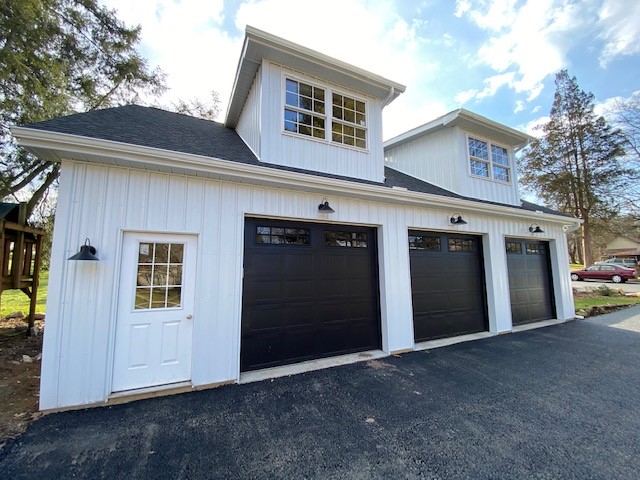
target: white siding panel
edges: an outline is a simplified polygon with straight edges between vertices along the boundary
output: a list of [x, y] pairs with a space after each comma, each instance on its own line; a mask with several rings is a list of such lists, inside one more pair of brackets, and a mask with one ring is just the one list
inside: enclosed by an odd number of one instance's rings
[[[262, 110], [261, 161], [281, 165], [380, 182], [384, 180], [384, 159], [382, 143], [382, 107], [379, 101], [372, 99], [367, 100], [368, 144], [368, 151], [365, 151], [283, 133], [282, 77], [283, 67], [263, 61], [262, 68], [263, 91]], [[322, 80], [315, 80], [316, 84], [323, 85]], [[330, 98], [326, 105], [330, 105]]]
[[261, 155], [261, 90], [261, 69], [259, 69], [254, 79], [241, 113], [235, 130], [259, 159]]
[[[424, 135], [406, 143], [385, 149], [385, 164], [390, 167], [412, 176], [467, 197], [476, 198], [511, 205], [519, 205], [520, 201], [517, 183], [517, 173], [515, 168], [511, 168], [512, 182], [508, 184], [487, 179], [472, 177], [469, 172], [466, 132], [457, 127], [443, 129], [439, 131]], [[510, 156], [511, 166], [515, 165], [512, 150]]]
[[[383, 349], [388, 352], [413, 348], [412, 306], [407, 229], [453, 231], [448, 222], [451, 210], [436, 207], [418, 208], [330, 195], [328, 199], [336, 211], [332, 216], [317, 214], [320, 195], [301, 192], [81, 163], [64, 161], [54, 237], [41, 387], [41, 408], [46, 409], [102, 402], [110, 396], [116, 314], [116, 304], [122, 232], [128, 230], [154, 230], [198, 234], [198, 252], [194, 322], [192, 382], [194, 386], [238, 380], [239, 372], [244, 216], [263, 216], [338, 223], [371, 225], [378, 228], [380, 285]], [[491, 332], [510, 330], [511, 324], [504, 238], [510, 236], [529, 238], [528, 223], [484, 214], [479, 211], [460, 211], [468, 223], [454, 230], [483, 236]], [[565, 236], [560, 226], [540, 223], [551, 243], [553, 276], [559, 318], [566, 319], [573, 316]], [[100, 262], [67, 262], [67, 258], [75, 252], [87, 236], [98, 251]]]
[[457, 154], [456, 131], [450, 128], [441, 130], [432, 134], [419, 137], [409, 142], [389, 148], [385, 152], [385, 164], [394, 169], [451, 191], [459, 192], [461, 188], [461, 175], [467, 173], [462, 170]]

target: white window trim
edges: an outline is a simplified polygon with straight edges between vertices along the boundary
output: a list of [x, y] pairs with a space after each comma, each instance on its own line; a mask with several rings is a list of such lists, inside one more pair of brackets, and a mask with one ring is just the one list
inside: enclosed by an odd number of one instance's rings
[[[513, 182], [513, 169], [512, 152], [511, 148], [506, 145], [493, 141], [485, 137], [466, 132], [465, 141], [465, 151], [466, 155], [467, 169], [469, 176], [475, 179], [481, 179], [487, 181], [495, 182], [504, 185], [511, 185]], [[472, 158], [469, 151], [469, 140], [470, 138], [487, 143], [488, 147], [488, 170], [489, 176], [486, 177], [472, 173], [471, 166], [471, 160]], [[506, 149], [507, 155], [508, 165], [496, 164], [496, 166], [507, 168], [509, 176], [509, 181], [506, 181], [494, 178], [493, 173], [493, 162], [491, 148], [492, 145]], [[479, 160], [483, 162], [485, 160]]]
[[[369, 153], [370, 137], [369, 133], [370, 127], [369, 123], [370, 115], [370, 100], [349, 90], [337, 88], [329, 83], [319, 81], [296, 72], [289, 71], [283, 69], [281, 76], [281, 89], [280, 116], [281, 134], [299, 139], [318, 142], [363, 153]], [[325, 93], [325, 114], [320, 114], [309, 111], [312, 115], [323, 116], [325, 120], [325, 138], [311, 136], [289, 131], [285, 129], [284, 111], [287, 108], [297, 111], [305, 111], [296, 107], [292, 107], [286, 104], [286, 80], [288, 79], [305, 83], [312, 86], [324, 89]], [[333, 114], [333, 93], [340, 95], [349, 97], [362, 102], [365, 104], [365, 115], [368, 123], [364, 127], [360, 125], [336, 119], [336, 123], [361, 128], [365, 130], [365, 137], [366, 147], [364, 148], [333, 141], [332, 136]]]

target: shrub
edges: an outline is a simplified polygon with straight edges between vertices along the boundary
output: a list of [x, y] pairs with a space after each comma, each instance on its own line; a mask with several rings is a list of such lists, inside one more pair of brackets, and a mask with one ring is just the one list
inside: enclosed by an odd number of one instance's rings
[[615, 290], [604, 284], [594, 289], [594, 292], [601, 296], [614, 296], [616, 292]]

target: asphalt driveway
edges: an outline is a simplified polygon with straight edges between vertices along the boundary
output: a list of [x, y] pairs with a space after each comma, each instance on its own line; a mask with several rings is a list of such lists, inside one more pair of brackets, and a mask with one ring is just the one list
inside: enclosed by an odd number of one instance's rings
[[[601, 323], [580, 321], [421, 352], [268, 381], [135, 402], [130, 404], [49, 415], [33, 423], [26, 433], [0, 451], [0, 478], [285, 478], [290, 479], [313, 478], [581, 478], [637, 478], [640, 471], [640, 333], [604, 325], [607, 315]], [[640, 316], [640, 307], [627, 310]]]

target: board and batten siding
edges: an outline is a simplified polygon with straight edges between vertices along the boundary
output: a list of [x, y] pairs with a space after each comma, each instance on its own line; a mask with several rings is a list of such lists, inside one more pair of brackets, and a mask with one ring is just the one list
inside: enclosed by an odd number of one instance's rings
[[385, 150], [385, 162], [387, 166], [428, 182], [450, 191], [459, 192], [461, 188], [461, 177], [466, 173], [458, 159], [459, 155], [456, 139], [456, 133], [454, 129], [446, 128], [428, 135], [423, 135], [405, 143], [390, 147]]
[[[261, 153], [260, 159], [264, 162], [308, 170], [325, 172], [330, 174], [379, 182], [384, 182], [384, 170], [382, 136], [382, 106], [379, 100], [368, 98], [340, 87], [331, 85], [337, 92], [365, 99], [367, 111], [367, 151], [353, 147], [343, 146], [326, 141], [316, 140], [299, 135], [284, 133], [283, 100], [284, 77], [288, 72], [293, 78], [326, 88], [328, 84], [322, 80], [310, 78], [296, 72], [290, 71], [279, 65], [264, 61], [261, 68], [262, 74]], [[330, 109], [331, 99], [326, 98], [326, 108]]]
[[258, 69], [246, 99], [236, 127], [236, 131], [257, 157], [260, 158], [261, 121], [261, 69]]
[[513, 149], [509, 148], [509, 154], [511, 182], [507, 183], [476, 177], [470, 175], [467, 145], [467, 135], [491, 142], [491, 140], [465, 131], [457, 127], [451, 127], [421, 136], [396, 146], [390, 146], [385, 149], [385, 162], [388, 166], [443, 188], [467, 197], [481, 199], [511, 205], [520, 205], [520, 201]]
[[[187, 233], [198, 236], [193, 347], [192, 383], [194, 387], [239, 380], [240, 371], [240, 341], [244, 220], [246, 216], [260, 216], [297, 220], [377, 226], [383, 350], [388, 353], [412, 348], [414, 344], [409, 256], [407, 237], [408, 229], [452, 231], [448, 223], [449, 209], [425, 208], [362, 200], [330, 194], [326, 195], [336, 212], [330, 216], [318, 214], [319, 194], [119, 167], [63, 160], [52, 252], [47, 307], [47, 332], [44, 338], [40, 408], [50, 409], [104, 402], [110, 397], [115, 335], [120, 254], [124, 231]], [[468, 223], [454, 230], [483, 236], [490, 328], [492, 332], [509, 331], [511, 327], [508, 281], [504, 240], [506, 236], [530, 238], [527, 221], [482, 214], [481, 205], [479, 211], [461, 211]], [[567, 269], [568, 261], [566, 238], [560, 225], [543, 223], [545, 238], [550, 240], [557, 315], [561, 320], [574, 316], [571, 287]], [[74, 254], [88, 236], [98, 252], [99, 262], [71, 262], [66, 259]]]

